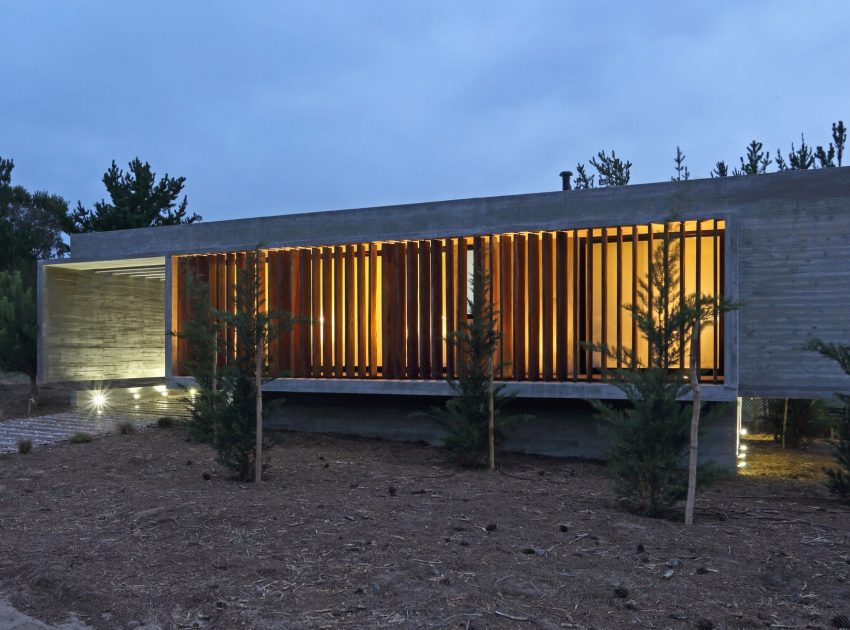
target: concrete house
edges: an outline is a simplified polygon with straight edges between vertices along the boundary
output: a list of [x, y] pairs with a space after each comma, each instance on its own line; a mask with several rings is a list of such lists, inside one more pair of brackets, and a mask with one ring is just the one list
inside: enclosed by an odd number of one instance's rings
[[[71, 258], [43, 261], [39, 268], [39, 377], [42, 382], [111, 382], [116, 389], [155, 384], [174, 388], [185, 381], [186, 344], [168, 332], [181, 329], [188, 315], [187, 278], [192, 274], [208, 282], [210, 303], [221, 309], [234, 309], [234, 284], [247, 252], [261, 248], [263, 280], [270, 308], [289, 311], [311, 320], [273, 343], [267, 358], [271, 373], [280, 374], [266, 389], [286, 395], [286, 404], [277, 425], [308, 430], [348, 432], [404, 439], [438, 439], [437, 427], [409, 417], [451, 391], [444, 379], [454, 375], [458, 359], [444, 338], [467, 313], [467, 280], [476, 264], [488, 270], [502, 335], [496, 379], [505, 381], [535, 418], [509, 431], [506, 447], [553, 455], [604, 456], [604, 447], [586, 398], [619, 399], [623, 394], [605, 379], [618, 362], [586, 349], [586, 341], [633, 349], [643, 358], [647, 350], [625, 305], [638, 301], [638, 282], [647, 276], [651, 253], [666, 232], [681, 247], [681, 290], [728, 297], [742, 306], [702, 329], [698, 348], [705, 401], [733, 403], [705, 429], [702, 457], [735, 466], [741, 397], [828, 397], [850, 385], [835, 365], [800, 348], [810, 335], [836, 341], [850, 341], [850, 167], [819, 170], [450, 201], [223, 221], [71, 236]], [[221, 339], [220, 363], [232, 360], [233, 339]]]

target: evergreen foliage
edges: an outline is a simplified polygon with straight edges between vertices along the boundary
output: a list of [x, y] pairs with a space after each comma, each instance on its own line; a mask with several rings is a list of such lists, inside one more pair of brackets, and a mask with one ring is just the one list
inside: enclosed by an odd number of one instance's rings
[[0, 158], [0, 270], [15, 270], [23, 272], [25, 285], [34, 285], [35, 260], [43, 258], [61, 257], [70, 250], [62, 239], [62, 228], [68, 205], [63, 198], [43, 192], [31, 193], [21, 186], [12, 185], [13, 160]]
[[[197, 390], [190, 407], [192, 415], [188, 425], [193, 436], [212, 445], [217, 454], [215, 461], [232, 472], [235, 478], [244, 481], [255, 481], [257, 464], [257, 406], [266, 414], [272, 407], [261, 405], [262, 389], [257, 384], [255, 367], [271, 341], [292, 328], [296, 321], [289, 313], [265, 310], [265, 292], [259, 277], [259, 251], [246, 254], [246, 267], [237, 271], [235, 312], [214, 309], [209, 305], [207, 284], [194, 279], [191, 317], [181, 335], [186, 339], [191, 359], [185, 363], [187, 373], [195, 378]], [[235, 359], [223, 368], [216, 368], [215, 363], [228, 330], [234, 331], [236, 340]], [[264, 454], [272, 445], [272, 441], [263, 434], [261, 447]], [[264, 470], [268, 460], [264, 458], [261, 466]]]
[[[826, 484], [830, 491], [838, 497], [843, 502], [850, 504], [850, 413], [845, 413], [842, 423], [839, 429], [838, 439], [833, 443], [836, 467], [825, 470], [828, 477]], [[850, 376], [850, 345], [846, 345], [826, 342], [814, 338], [807, 344], [807, 348], [835, 361], [846, 374]], [[837, 392], [836, 396], [844, 403], [846, 411], [850, 411], [850, 395]]]
[[839, 119], [838, 123], [832, 123], [832, 137], [835, 148], [838, 168], [842, 166], [844, 150], [847, 139], [847, 130], [843, 122]]
[[771, 161], [769, 152], [766, 153], [762, 150], [763, 146], [761, 142], [754, 140], [748, 145], [746, 160], [740, 157], [741, 168], [734, 171], [732, 175], [757, 175], [766, 173]]
[[728, 165], [722, 160], [716, 162], [715, 168], [710, 173], [712, 178], [717, 177], [728, 177]]
[[113, 162], [102, 179], [112, 202], [100, 201], [95, 203], [93, 209], [86, 209], [79, 201], [73, 213], [69, 214], [66, 223], [66, 230], [73, 233], [99, 231], [105, 231], [198, 222], [202, 219], [198, 214], [187, 215], [188, 201], [186, 195], [178, 202], [185, 183], [185, 177], [170, 178], [167, 173], [158, 182], [150, 164], [135, 158], [129, 165], [129, 169], [126, 173]]
[[689, 179], [690, 175], [688, 167], [684, 164], [686, 156], [682, 152], [679, 146], [676, 147], [676, 155], [674, 158], [674, 169], [676, 174], [670, 178], [673, 181], [685, 181]]
[[[680, 466], [689, 442], [693, 405], [678, 401], [691, 385], [686, 370], [679, 368], [684, 353], [701, 326], [712, 322], [715, 313], [732, 307], [723, 301], [703, 295], [681, 295], [679, 277], [679, 246], [666, 231], [658, 247], [653, 252], [648, 278], [639, 280], [639, 302], [625, 307], [632, 313], [641, 334], [646, 340], [648, 349], [646, 362], [641, 361], [634, 348], [623, 350], [623, 363], [636, 365], [638, 370], [617, 370], [615, 383], [626, 395], [629, 404], [624, 408], [599, 401], [593, 401], [597, 414], [605, 423], [601, 430], [611, 442], [610, 468], [614, 478], [614, 489], [620, 501], [631, 510], [650, 516], [662, 516], [683, 496], [687, 487], [687, 474]], [[607, 357], [616, 355], [609, 347], [596, 345], [592, 347]]]
[[37, 392], [36, 376], [37, 372], [37, 332], [36, 303], [33, 289], [25, 285], [20, 271], [0, 271], [0, 369], [7, 371], [20, 371], [30, 378], [30, 396], [34, 397]]
[[603, 186], [623, 186], [628, 184], [630, 180], [630, 170], [633, 164], [629, 161], [623, 162], [612, 149], [610, 157], [603, 150], [598, 153], [596, 158], [590, 158], [590, 164], [595, 167], [599, 175], [599, 184]]
[[801, 133], [801, 145], [799, 149], [796, 149], [793, 143], [788, 158], [787, 164], [778, 149], [777, 151], [776, 163], [779, 171], [794, 170], [807, 170], [815, 167], [816, 152], [806, 144], [804, 136]]
[[[497, 314], [489, 297], [489, 277], [476, 266], [472, 281], [472, 297], [468, 302], [471, 313], [471, 321], [461, 321], [457, 330], [450, 333], [447, 340], [459, 352], [456, 380], [447, 379], [456, 395], [446, 402], [444, 407], [434, 407], [426, 415], [440, 424], [447, 432], [444, 442], [452, 457], [459, 465], [476, 468], [484, 463], [488, 450], [489, 404], [493, 365], [496, 350], [501, 336], [496, 327]], [[501, 429], [509, 423], [528, 417], [507, 414], [505, 408], [516, 396], [506, 393], [504, 384], [492, 387], [494, 422], [497, 440]]]
[[587, 175], [586, 168], [582, 162], [576, 165], [576, 176], [573, 182], [573, 189], [587, 189], [595, 187], [595, 174]]

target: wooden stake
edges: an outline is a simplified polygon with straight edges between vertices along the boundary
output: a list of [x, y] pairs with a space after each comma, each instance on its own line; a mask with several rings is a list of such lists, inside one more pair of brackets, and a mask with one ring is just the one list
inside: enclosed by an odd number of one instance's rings
[[698, 370], [697, 346], [699, 337], [699, 321], [694, 326], [691, 342], [690, 373], [690, 384], [693, 394], [693, 402], [690, 440], [688, 486], [685, 516], [685, 525], [692, 525], [695, 502], [695, 497], [697, 474], [699, 426], [700, 416], [700, 401], [701, 395]]

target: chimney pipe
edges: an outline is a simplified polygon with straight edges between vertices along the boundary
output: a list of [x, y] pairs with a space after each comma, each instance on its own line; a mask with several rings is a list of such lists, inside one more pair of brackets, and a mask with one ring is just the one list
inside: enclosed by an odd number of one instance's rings
[[565, 191], [571, 190], [571, 184], [570, 179], [572, 175], [572, 171], [563, 171], [559, 174], [562, 179], [562, 190]]

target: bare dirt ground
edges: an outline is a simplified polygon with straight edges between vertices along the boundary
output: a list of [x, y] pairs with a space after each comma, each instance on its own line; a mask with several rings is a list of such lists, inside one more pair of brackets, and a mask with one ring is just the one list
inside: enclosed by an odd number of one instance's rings
[[69, 410], [71, 406], [70, 402], [71, 390], [64, 386], [48, 385], [40, 388], [35, 405], [29, 405], [29, 382], [24, 379], [14, 378], [7, 375], [0, 375], [0, 422], [6, 419], [27, 417], [27, 415], [46, 415]]
[[22, 611], [46, 622], [61, 623], [73, 612], [92, 627], [239, 628], [832, 628], [838, 614], [850, 615], [850, 508], [836, 504], [817, 481], [745, 477], [721, 482], [700, 492], [695, 526], [628, 515], [615, 505], [603, 465], [516, 455], [501, 457], [502, 472], [455, 470], [436, 448], [332, 436], [288, 434], [273, 453], [269, 481], [258, 486], [233, 483], [214, 467], [208, 447], [186, 441], [182, 429], [153, 429], [127, 436], [115, 435], [82, 445], [68, 444], [0, 457], [0, 594]]

